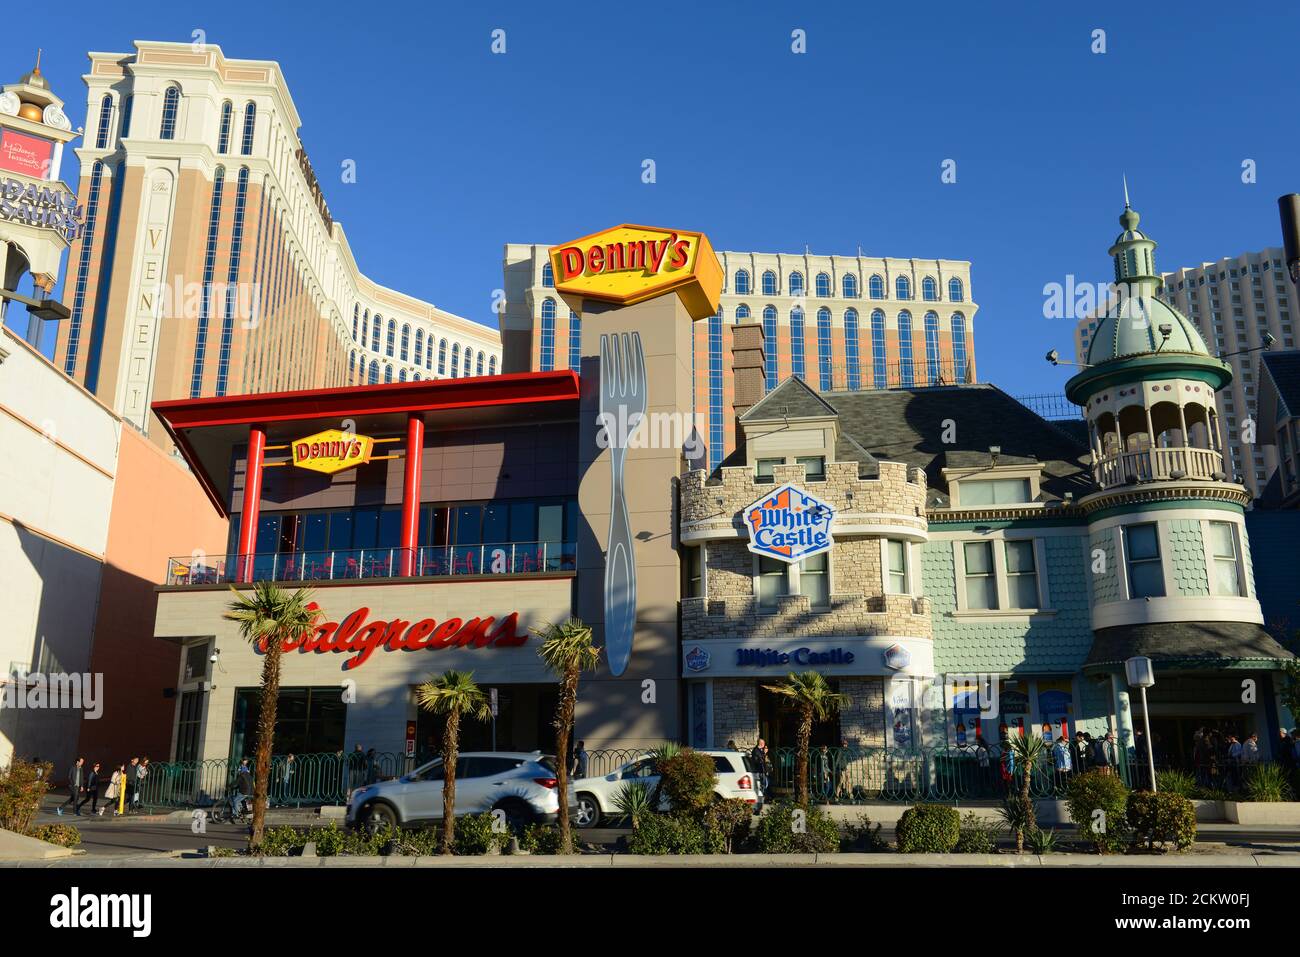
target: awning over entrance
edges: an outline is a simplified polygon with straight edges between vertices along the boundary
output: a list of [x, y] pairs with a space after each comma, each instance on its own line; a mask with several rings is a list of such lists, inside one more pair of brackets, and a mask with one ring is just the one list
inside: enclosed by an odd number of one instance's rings
[[1281, 667], [1281, 663], [1294, 657], [1259, 625], [1254, 623], [1205, 621], [1153, 623], [1119, 626], [1097, 630], [1085, 667], [1120, 665], [1127, 659], [1136, 656], [1150, 657], [1155, 663], [1168, 666], [1221, 668], [1246, 667], [1273, 669]]

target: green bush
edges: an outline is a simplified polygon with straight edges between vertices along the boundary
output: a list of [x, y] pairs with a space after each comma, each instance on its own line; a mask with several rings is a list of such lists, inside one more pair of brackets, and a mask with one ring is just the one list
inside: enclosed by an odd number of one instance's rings
[[497, 819], [490, 811], [457, 817], [455, 827], [454, 854], [465, 856], [476, 856], [488, 854], [499, 850], [510, 838], [509, 828], [503, 828], [497, 823]]
[[719, 835], [723, 846], [723, 853], [733, 853], [748, 838], [753, 816], [753, 806], [742, 799], [728, 799], [712, 803], [704, 814], [703, 822], [705, 826]]
[[1091, 844], [1099, 854], [1119, 848], [1123, 843], [1127, 830], [1126, 816], [1128, 789], [1117, 775], [1098, 769], [1075, 776], [1067, 787], [1067, 804], [1071, 820], [1078, 827], [1081, 837]]
[[34, 828], [29, 832], [29, 836], [49, 843], [68, 848], [78, 847], [82, 840], [80, 832], [75, 826], [67, 824], [46, 824]]
[[300, 851], [309, 839], [308, 831], [290, 826], [278, 826], [265, 829], [262, 843], [258, 849], [258, 853], [263, 856], [274, 857], [286, 857]]
[[37, 764], [14, 758], [0, 776], [0, 828], [23, 834], [29, 833], [45, 794], [49, 788], [52, 765], [48, 763]]
[[866, 852], [875, 853], [889, 850], [889, 843], [881, 835], [881, 825], [877, 823], [873, 825], [867, 814], [862, 813], [858, 820], [846, 823], [844, 828], [845, 836], [841, 843], [841, 850], [848, 852]]
[[996, 842], [1000, 829], [996, 823], [981, 818], [971, 812], [961, 819], [959, 839], [954, 849], [956, 853], [979, 854], [992, 854], [997, 852]]
[[1163, 793], [1176, 794], [1190, 799], [1198, 796], [1199, 788], [1193, 776], [1185, 771], [1177, 770], [1157, 771], [1156, 780], [1158, 792]]
[[961, 831], [961, 819], [956, 809], [947, 805], [933, 804], [919, 804], [906, 810], [896, 825], [896, 839], [900, 853], [947, 853], [952, 851], [959, 842]]
[[760, 818], [754, 841], [757, 850], [762, 853], [832, 853], [840, 850], [840, 836], [836, 822], [816, 806], [805, 809], [788, 802], [782, 801], [771, 805]]
[[686, 854], [712, 854], [725, 852], [723, 837], [720, 831], [707, 826], [693, 815], [683, 812], [671, 812], [664, 814], [653, 814], [642, 817], [628, 839], [628, 849], [632, 854], [647, 855]]
[[539, 824], [533, 824], [523, 828], [517, 836], [519, 842], [520, 850], [533, 854], [544, 855], [553, 855], [558, 853], [560, 842], [560, 833], [558, 828], [551, 826]]
[[1247, 800], [1253, 802], [1278, 802], [1290, 800], [1293, 792], [1288, 780], [1286, 770], [1281, 766], [1270, 762], [1251, 766], [1247, 771], [1244, 784], [1244, 791]]
[[685, 748], [676, 754], [657, 762], [656, 768], [659, 774], [663, 793], [667, 798], [673, 810], [702, 812], [708, 807], [713, 798], [716, 779], [716, 768], [713, 757]]
[[316, 855], [321, 857], [336, 856], [344, 851], [348, 836], [346, 832], [338, 826], [336, 822], [331, 821], [328, 825], [314, 829], [310, 834], [307, 839], [315, 842]]
[[1189, 847], [1195, 842], [1197, 830], [1195, 810], [1190, 800], [1180, 794], [1160, 792], [1136, 791], [1128, 794], [1126, 818], [1135, 843], [1145, 842], [1149, 850], [1158, 843], [1161, 847], [1172, 842], [1180, 851]]

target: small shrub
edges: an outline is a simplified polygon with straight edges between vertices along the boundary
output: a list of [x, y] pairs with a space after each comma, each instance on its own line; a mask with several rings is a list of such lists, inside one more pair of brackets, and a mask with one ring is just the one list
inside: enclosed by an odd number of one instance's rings
[[1081, 837], [1090, 843], [1098, 853], [1105, 853], [1122, 845], [1127, 829], [1126, 818], [1128, 790], [1119, 776], [1100, 770], [1092, 770], [1076, 776], [1071, 780], [1067, 789], [1067, 804], [1071, 820], [1079, 830]]
[[256, 852], [262, 856], [275, 857], [283, 857], [290, 856], [296, 852], [300, 852], [309, 839], [307, 831], [289, 826], [267, 827], [263, 835], [263, 840]]
[[845, 836], [841, 843], [841, 850], [848, 852], [865, 852], [876, 853], [888, 850], [889, 846], [888, 841], [881, 836], [881, 825], [877, 823], [873, 825], [867, 815], [863, 813], [856, 822], [852, 821], [845, 825]]
[[559, 853], [560, 833], [556, 827], [538, 824], [533, 824], [522, 829], [518, 835], [520, 849], [531, 854], [552, 855]]
[[441, 853], [442, 833], [440, 828], [427, 826], [415, 830], [395, 831], [392, 836], [392, 849], [401, 856], [433, 856]]
[[501, 848], [509, 839], [509, 829], [498, 830], [497, 818], [490, 812], [462, 816], [456, 819], [454, 850], [455, 855], [471, 856], [485, 855]]
[[956, 853], [979, 854], [992, 854], [997, 852], [996, 841], [1000, 829], [996, 823], [980, 818], [972, 812], [964, 816], [961, 820], [959, 839], [954, 849]]
[[211, 858], [228, 858], [238, 856], [238, 852], [234, 849], [225, 847], [213, 847], [209, 852], [207, 856]]
[[1220, 802], [1234, 800], [1237, 798], [1225, 789], [1209, 787], [1197, 787], [1193, 797], [1203, 800], [1218, 801]]
[[1253, 802], [1278, 802], [1290, 800], [1293, 792], [1288, 780], [1286, 770], [1281, 766], [1270, 762], [1251, 766], [1246, 773], [1244, 791], [1247, 800]]
[[66, 848], [72, 848], [78, 846], [82, 840], [80, 832], [75, 826], [67, 824], [48, 824], [35, 827], [29, 833], [30, 837]]
[[1026, 834], [1026, 842], [1032, 853], [1039, 855], [1054, 853], [1057, 841], [1057, 834], [1055, 828], [1044, 831], [1040, 828], [1033, 828]]
[[651, 792], [645, 783], [640, 781], [630, 781], [623, 784], [615, 793], [612, 799], [613, 805], [617, 814], [631, 820], [635, 824], [639, 816], [655, 811], [651, 806]]
[[681, 811], [664, 814], [650, 814], [641, 819], [638, 826], [628, 838], [628, 849], [632, 854], [647, 855], [724, 853], [724, 844], [721, 832], [710, 828], [690, 814]]
[[1199, 788], [1193, 776], [1185, 771], [1177, 770], [1157, 771], [1156, 780], [1157, 788], [1159, 793], [1175, 794], [1190, 799], [1198, 796]]
[[1128, 825], [1132, 830], [1135, 843], [1145, 842], [1149, 850], [1153, 849], [1157, 843], [1162, 847], [1171, 842], [1181, 851], [1194, 843], [1197, 831], [1195, 810], [1190, 800], [1179, 794], [1161, 792], [1135, 791], [1128, 795], [1126, 817]]
[[50, 763], [35, 764], [15, 757], [0, 776], [0, 828], [23, 834], [29, 833], [44, 796], [49, 789], [52, 767]]
[[949, 853], [955, 848], [960, 838], [961, 824], [960, 816], [956, 809], [947, 805], [931, 804], [918, 804], [904, 812], [896, 826], [896, 839], [900, 853]]
[[659, 773], [662, 789], [673, 810], [701, 812], [707, 808], [712, 800], [716, 781], [716, 768], [714, 758], [686, 748], [674, 755], [658, 761], [656, 766]]
[[759, 820], [754, 843], [760, 853], [831, 853], [840, 851], [840, 838], [838, 828], [834, 820], [815, 806], [806, 809], [798, 807], [790, 802], [783, 801], [772, 804]]
[[347, 834], [332, 820], [327, 826], [314, 829], [306, 839], [315, 842], [316, 855], [321, 857], [332, 856], [338, 856], [343, 851], [347, 841]]
[[723, 853], [731, 853], [742, 844], [748, 836], [753, 816], [753, 808], [749, 803], [741, 799], [728, 799], [714, 803], [705, 811], [704, 822], [706, 827], [717, 832], [722, 839]]

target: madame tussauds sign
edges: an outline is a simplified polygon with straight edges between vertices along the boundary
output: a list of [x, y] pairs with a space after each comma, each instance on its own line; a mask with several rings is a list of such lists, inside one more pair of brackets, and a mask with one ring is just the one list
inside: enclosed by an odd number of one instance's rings
[[[428, 618], [413, 622], [401, 619], [368, 621], [370, 609], [362, 606], [338, 622], [321, 623], [303, 640], [288, 639], [283, 644], [283, 652], [349, 654], [342, 670], [353, 670], [361, 666], [377, 651], [393, 652], [434, 651], [451, 648], [519, 647], [525, 644], [529, 636], [527, 632], [518, 634], [518, 612], [513, 612], [498, 620], [494, 616], [467, 619], [451, 618], [441, 622]], [[309, 610], [319, 610], [319, 606], [311, 602]], [[266, 651], [264, 643], [258, 651]]]

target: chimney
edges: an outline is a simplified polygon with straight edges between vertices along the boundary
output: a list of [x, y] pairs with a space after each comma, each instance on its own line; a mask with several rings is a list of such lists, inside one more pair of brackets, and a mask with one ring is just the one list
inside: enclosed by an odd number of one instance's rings
[[733, 350], [733, 361], [732, 365], [734, 398], [733, 405], [735, 414], [738, 418], [763, 398], [766, 388], [764, 337], [762, 327], [759, 323], [746, 323], [732, 326]]

